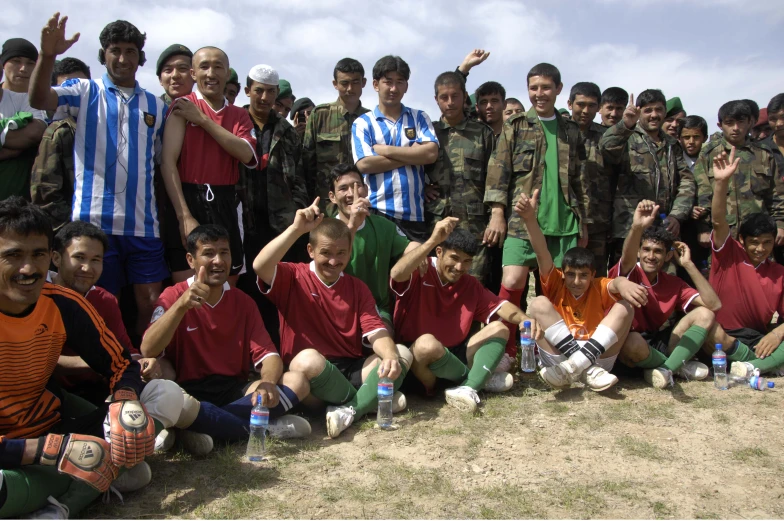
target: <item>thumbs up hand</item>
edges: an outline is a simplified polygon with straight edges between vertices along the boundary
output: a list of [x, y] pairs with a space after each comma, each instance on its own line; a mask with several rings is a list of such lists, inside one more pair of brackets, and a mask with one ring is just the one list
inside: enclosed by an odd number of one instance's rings
[[209, 296], [210, 288], [207, 283], [207, 272], [205, 267], [201, 266], [191, 285], [181, 298], [186, 308], [189, 309], [200, 308]]

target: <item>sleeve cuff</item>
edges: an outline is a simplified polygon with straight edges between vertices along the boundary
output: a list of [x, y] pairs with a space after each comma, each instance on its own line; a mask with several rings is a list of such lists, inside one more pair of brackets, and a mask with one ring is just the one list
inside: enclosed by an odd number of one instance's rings
[[269, 294], [273, 287], [277, 273], [278, 266], [276, 265], [272, 280], [270, 282], [266, 291], [262, 288], [262, 285], [267, 285], [257, 275], [257, 286], [260, 292], [265, 295]]
[[488, 316], [485, 322], [487, 324], [488, 324], [492, 321], [492, 317], [496, 315], [498, 311], [504, 304], [508, 303], [508, 301], [507, 300], [503, 300], [499, 305], [494, 308]]
[[376, 333], [380, 331], [387, 331], [386, 328], [378, 328], [362, 335], [362, 345], [369, 348], [372, 347], [369, 341], [369, 337]]
[[265, 355], [261, 357], [258, 361], [254, 362], [254, 368], [258, 367], [265, 359], [271, 356], [276, 356], [280, 357], [281, 356], [277, 353], [268, 353]]

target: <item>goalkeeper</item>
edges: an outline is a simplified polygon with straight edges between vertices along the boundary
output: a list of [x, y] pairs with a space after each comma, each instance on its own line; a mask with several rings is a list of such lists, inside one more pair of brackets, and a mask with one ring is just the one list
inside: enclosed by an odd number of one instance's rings
[[[46, 215], [38, 208], [17, 196], [0, 202], [0, 376], [0, 518], [25, 516], [55, 518], [74, 516], [112, 485], [122, 492], [145, 486], [151, 479], [150, 467], [142, 460], [153, 452], [156, 430], [174, 425], [183, 410], [183, 392], [172, 382], [157, 380], [143, 387], [138, 363], [133, 361], [89, 303], [76, 292], [46, 282], [53, 232]], [[53, 386], [51, 377], [63, 347], [70, 347], [94, 370], [109, 380], [112, 394], [101, 409]]]

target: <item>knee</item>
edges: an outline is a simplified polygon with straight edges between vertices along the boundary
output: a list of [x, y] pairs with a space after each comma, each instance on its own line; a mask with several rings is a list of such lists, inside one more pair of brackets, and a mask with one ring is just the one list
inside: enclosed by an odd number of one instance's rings
[[296, 355], [289, 365], [290, 371], [302, 373], [308, 379], [312, 379], [318, 376], [324, 369], [326, 365], [326, 359], [317, 350], [310, 348], [302, 351]]
[[528, 314], [533, 318], [541, 317], [544, 314], [554, 309], [552, 303], [544, 296], [537, 296], [529, 303], [528, 308]]
[[295, 371], [288, 371], [283, 374], [280, 380], [280, 384], [290, 388], [297, 396], [301, 400], [310, 393], [310, 385], [308, 379], [304, 373]]
[[715, 316], [714, 312], [704, 307], [697, 307], [686, 315], [691, 318], [692, 324], [703, 328], [707, 330], [711, 328], [715, 322]]
[[410, 368], [413, 362], [413, 355], [411, 351], [406, 346], [401, 344], [397, 344], [396, 346], [398, 353], [400, 363], [404, 365], [408, 368]]
[[502, 275], [502, 285], [510, 290], [519, 290], [524, 288], [527, 280], [528, 274], [527, 268], [516, 266], [511, 266], [504, 269]]
[[508, 340], [510, 333], [509, 328], [499, 321], [494, 321], [487, 325], [483, 328], [483, 332], [485, 332], [492, 338], [497, 338], [503, 340], [504, 342]]
[[146, 385], [139, 398], [151, 416], [161, 422], [165, 429], [173, 426], [178, 420], [183, 409], [184, 403], [184, 398], [182, 390], [177, 384], [169, 380], [156, 379], [150, 382]]
[[644, 360], [647, 358], [650, 352], [650, 347], [643, 337], [639, 333], [633, 332], [628, 335], [628, 336], [621, 350], [622, 360], [635, 364]]
[[442, 356], [444, 351], [444, 347], [432, 334], [425, 334], [418, 338], [412, 346], [411, 351], [415, 360], [422, 361], [436, 360]]

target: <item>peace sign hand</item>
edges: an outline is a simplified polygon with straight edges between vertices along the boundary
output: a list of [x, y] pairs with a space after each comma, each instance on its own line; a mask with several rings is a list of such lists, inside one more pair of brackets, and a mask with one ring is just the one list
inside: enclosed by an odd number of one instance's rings
[[626, 108], [623, 114], [624, 125], [630, 130], [634, 129], [636, 125], [640, 118], [640, 108], [636, 107], [634, 103], [634, 94], [630, 94], [629, 103]]
[[320, 198], [317, 196], [311, 206], [303, 209], [297, 210], [293, 224], [294, 228], [302, 235], [311, 231], [323, 221], [324, 215], [320, 210], [318, 205]]

